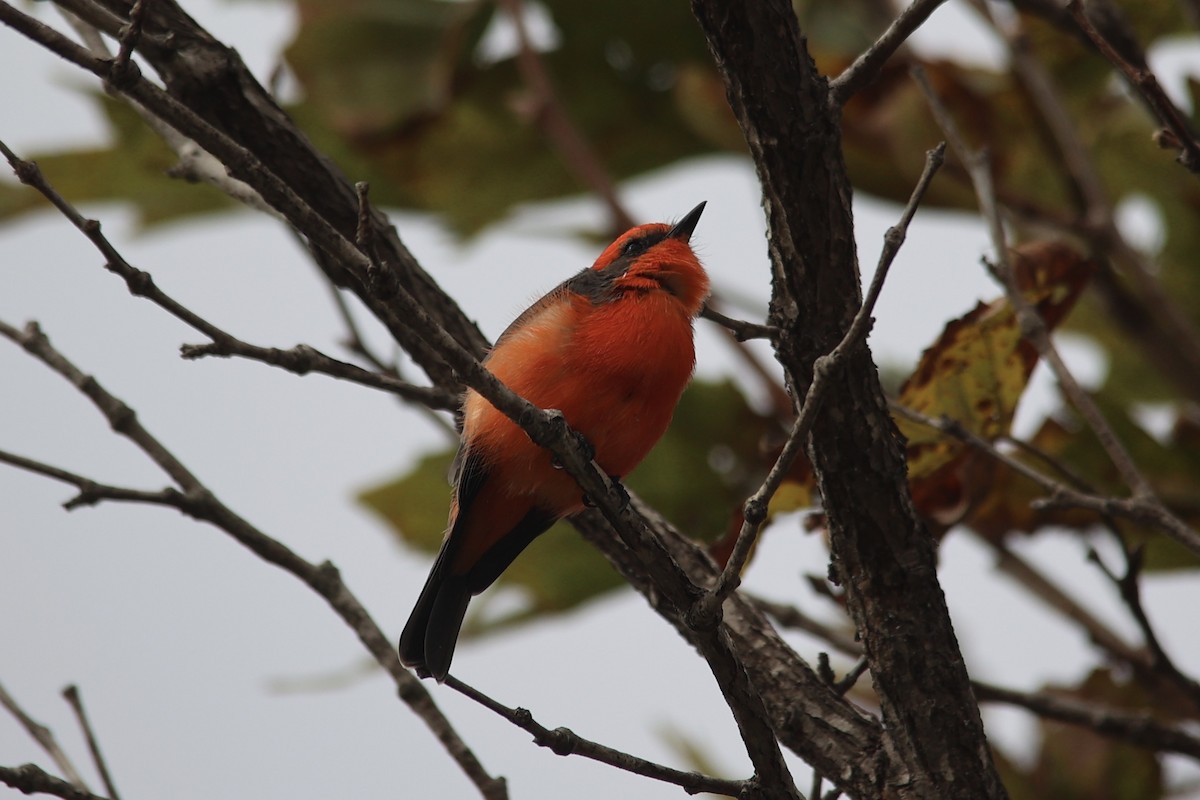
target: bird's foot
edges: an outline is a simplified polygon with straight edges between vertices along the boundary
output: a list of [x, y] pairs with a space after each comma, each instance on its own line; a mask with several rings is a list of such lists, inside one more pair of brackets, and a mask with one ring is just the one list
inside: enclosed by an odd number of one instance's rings
[[[568, 426], [567, 430], [569, 434], [574, 440], [577, 446], [582, 452], [584, 461], [591, 462], [595, 457], [596, 451], [594, 445], [583, 434]], [[563, 469], [563, 464], [556, 454], [552, 459], [552, 466], [556, 469]]]

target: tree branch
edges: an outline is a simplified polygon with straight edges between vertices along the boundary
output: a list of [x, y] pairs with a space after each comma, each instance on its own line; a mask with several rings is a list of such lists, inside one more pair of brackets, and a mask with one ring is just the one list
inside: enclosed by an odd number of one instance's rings
[[[0, 685], [0, 703], [22, 726], [37, 743], [51, 758], [67, 778], [67, 782], [63, 782], [56, 778], [51, 778], [82, 794], [86, 794], [88, 787], [71, 761], [58, 744], [51, 730], [33, 719], [17, 704], [14, 698]], [[27, 765], [21, 769], [31, 768], [39, 772], [39, 768]]]
[[86, 739], [94, 763], [111, 800], [120, 800], [106, 762], [101, 752], [98, 740], [92, 728], [84, 709], [80, 692], [75, 685], [69, 685], [62, 692], [63, 696], [71, 706], [75, 714]]
[[982, 213], [989, 226], [996, 257], [995, 270], [1020, 323], [1023, 336], [1030, 341], [1051, 369], [1068, 399], [1094, 433], [1116, 469], [1133, 493], [1132, 502], [1145, 504], [1153, 513], [1160, 527], [1170, 536], [1196, 554], [1200, 555], [1200, 535], [1171, 513], [1163, 506], [1096, 404], [1077, 382], [1051, 341], [1045, 323], [1020, 290], [1010, 263], [1007, 244], [996, 201], [987, 152], [972, 150], [966, 145], [949, 113], [929, 84], [922, 70], [917, 66], [912, 72], [926, 96], [940, 127], [964, 164], [974, 185]]
[[566, 728], [548, 729], [537, 722], [529, 711], [523, 708], [512, 709], [450, 675], [445, 684], [477, 702], [533, 736], [536, 745], [550, 749], [559, 756], [578, 755], [636, 774], [679, 786], [689, 794], [705, 792], [732, 797], [743, 797], [747, 787], [747, 782], [714, 778], [694, 772], [687, 772], [660, 765], [583, 738]]
[[944, 161], [945, 142], [927, 152], [924, 169], [897, 224], [888, 230], [877, 267], [868, 292], [845, 335], [832, 351], [814, 362], [812, 378], [797, 417], [782, 451], [761, 487], [745, 502], [743, 510], [744, 521], [733, 549], [717, 584], [703, 600], [702, 614], [719, 613], [720, 606], [740, 584], [741, 574], [766, 519], [770, 500], [775, 495], [808, 437], [830, 378], [842, 366], [850, 352], [865, 340], [873, 320], [871, 316], [890, 267], [904, 241], [908, 227], [933, 177]]
[[1079, 726], [1110, 738], [1124, 741], [1159, 752], [1174, 752], [1200, 759], [1200, 740], [1180, 729], [1158, 723], [1149, 714], [1124, 712], [1047, 694], [1027, 694], [976, 681], [973, 686], [981, 702], [1003, 703], [1026, 708], [1041, 717]]
[[112, 800], [79, 788], [68, 782], [47, 773], [34, 764], [26, 764], [16, 767], [0, 766], [0, 781], [25, 794], [43, 793], [53, 795], [66, 800]]
[[531, 115], [553, 147], [558, 150], [564, 164], [603, 201], [608, 210], [614, 228], [620, 233], [637, 224], [619, 200], [615, 184], [592, 146], [571, 120], [558, 96], [544, 63], [529, 37], [525, 24], [522, 0], [496, 0], [496, 4], [506, 12], [514, 27], [518, 41], [517, 66], [523, 78], [533, 95]]
[[1165, 126], [1170, 138], [1160, 140], [1161, 144], [1180, 150], [1177, 161], [1193, 173], [1200, 173], [1200, 144], [1183, 114], [1166, 95], [1152, 71], [1145, 67], [1132, 64], [1098, 31], [1086, 14], [1079, 0], [1071, 0], [1067, 4], [1067, 9], [1078, 27], [1106, 58], [1120, 71], [1132, 88], [1142, 96], [1150, 108]]
[[172, 315], [210, 338], [213, 342], [202, 345], [185, 345], [180, 349], [184, 358], [197, 359], [206, 356], [237, 356], [276, 366], [300, 375], [316, 372], [389, 392], [432, 409], [457, 410], [458, 398], [452, 392], [432, 387], [415, 386], [389, 375], [370, 371], [333, 358], [307, 345], [300, 345], [287, 350], [257, 346], [241, 341], [184, 306], [159, 288], [150, 274], [131, 265], [104, 235], [99, 221], [86, 218], [53, 188], [36, 163], [22, 159], [0, 140], [0, 149], [21, 182], [37, 190], [86, 236], [105, 258], [105, 268], [124, 279], [131, 294], [148, 299]]
[[[100, 410], [115, 432], [129, 439], [173, 480], [181, 491], [163, 494], [157, 502], [174, 507], [185, 514], [223, 530], [262, 559], [296, 576], [320, 595], [356, 634], [360, 641], [395, 682], [400, 697], [433, 732], [486, 799], [503, 800], [508, 796], [503, 779], [490, 776], [437, 708], [421, 683], [400, 664], [397, 652], [363, 606], [344, 584], [336, 567], [329, 562], [313, 565], [230, 510], [195, 476], [171, 452], [139, 423], [134, 410], [104, 389], [94, 377], [85, 374], [53, 347], [35, 323], [31, 323], [22, 332], [0, 321], [0, 335], [15, 342], [75, 386]], [[56, 478], [72, 482], [64, 470]], [[129, 496], [102, 499], [142, 499]]]
[[911, 4], [899, 15], [882, 35], [847, 68], [829, 83], [829, 103], [839, 110], [849, 98], [872, 82], [878, 75], [887, 61], [945, 0], [914, 0]]
[[[866, 347], [857, 347], [832, 379], [807, 444], [828, 518], [834, 573], [846, 586], [848, 605], [864, 642], [883, 715], [882, 747], [877, 765], [883, 769], [873, 790], [901, 797], [968, 796], [979, 799], [1004, 797], [937, 577], [933, 544], [911, 505], [902, 448]], [[750, 149], [763, 190], [773, 287], [770, 322], [782, 330], [775, 349], [794, 398], [806, 396], [817, 359], [832, 351], [845, 336], [862, 304], [850, 200], [852, 191], [841, 148], [839, 121], [826, 84], [808, 53], [790, 1], [691, 0], [726, 86], [727, 95]], [[841, 788], [851, 790], [837, 774], [815, 764]]]

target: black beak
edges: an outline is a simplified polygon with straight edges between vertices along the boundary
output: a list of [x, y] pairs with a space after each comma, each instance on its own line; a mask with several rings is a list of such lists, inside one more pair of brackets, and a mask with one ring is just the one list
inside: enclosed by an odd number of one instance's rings
[[680, 220], [667, 232], [666, 237], [680, 239], [684, 241], [688, 241], [695, 228], [706, 205], [706, 200], [699, 204]]

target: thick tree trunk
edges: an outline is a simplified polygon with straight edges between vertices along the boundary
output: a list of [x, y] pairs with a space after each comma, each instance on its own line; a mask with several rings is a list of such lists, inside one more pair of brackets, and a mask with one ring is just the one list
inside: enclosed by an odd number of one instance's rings
[[[937, 577], [934, 544], [913, 510], [907, 484], [903, 443], [891, 419], [866, 346], [854, 352], [831, 382], [808, 443], [831, 534], [835, 576], [846, 589], [849, 608], [864, 642], [883, 715], [883, 746], [889, 761], [881, 796], [978, 799], [1004, 797]], [[810, 382], [814, 361], [834, 348], [849, 327], [861, 301], [851, 206], [851, 190], [841, 151], [838, 111], [828, 103], [826, 79], [815, 70], [789, 0], [693, 0], [693, 6], [726, 82], [728, 96], [746, 138], [763, 187], [773, 274], [772, 323], [784, 331], [776, 348], [794, 396], [802, 398]]]

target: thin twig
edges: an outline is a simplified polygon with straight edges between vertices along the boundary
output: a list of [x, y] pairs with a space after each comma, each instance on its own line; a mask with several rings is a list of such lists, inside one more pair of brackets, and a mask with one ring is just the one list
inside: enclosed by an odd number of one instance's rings
[[476, 689], [452, 676], [448, 676], [445, 684], [490, 710], [532, 735], [536, 745], [548, 748], [559, 756], [578, 755], [636, 774], [679, 786], [689, 794], [704, 792], [740, 798], [747, 782], [715, 778], [697, 773], [678, 770], [637, 757], [584, 738], [564, 727], [549, 729], [537, 722], [529, 711], [523, 708], [509, 708]]
[[876, 78], [886, 62], [895, 52], [928, 18], [946, 0], [914, 0], [893, 22], [883, 34], [847, 68], [829, 83], [829, 101], [831, 106], [840, 107], [852, 96]]
[[1117, 261], [1140, 295], [1131, 293], [1130, 302], [1136, 302], [1147, 321], [1143, 325], [1123, 325], [1146, 351], [1160, 361], [1166, 358], [1162, 371], [1183, 390], [1200, 402], [1196, 387], [1200, 371], [1200, 332], [1170, 293], [1165, 290], [1147, 256], [1128, 243], [1116, 223], [1113, 206], [1103, 180], [1049, 72], [1033, 54], [1029, 40], [1020, 26], [1020, 18], [1000, 19], [984, 0], [973, 0], [972, 4], [980, 14], [1007, 43], [1014, 69], [1034, 107], [1044, 121], [1059, 155], [1064, 177], [1073, 187], [1079, 201], [1081, 219], [1072, 233], [1086, 237], [1094, 255], [1104, 268], [1099, 287], [1107, 296], [1122, 290], [1120, 280], [1109, 261]]
[[99, 743], [86, 714], [78, 688], [74, 685], [69, 685], [63, 690], [62, 694], [72, 708], [84, 734], [95, 765], [111, 800], [120, 800], [106, 762], [100, 750]]
[[128, 77], [131, 67], [131, 57], [141, 38], [145, 14], [145, 7], [147, 0], [135, 0], [130, 10], [128, 23], [122, 28], [119, 40], [119, 48], [116, 58], [112, 61], [109, 80], [113, 83], [119, 85]]
[[113, 500], [172, 506], [178, 503], [178, 490], [170, 487], [159, 491], [145, 491], [103, 484], [81, 475], [26, 457], [0, 450], [0, 463], [4, 463], [25, 471], [75, 486], [80, 491], [76, 496], [63, 503], [65, 510], [73, 510], [80, 507], [94, 505], [104, 500]]
[[1027, 694], [976, 681], [972, 684], [977, 698], [982, 702], [1003, 703], [1026, 708], [1041, 717], [1083, 727], [1101, 735], [1127, 742], [1158, 752], [1173, 752], [1200, 759], [1200, 740], [1179, 728], [1158, 722], [1149, 713], [1132, 713], [1047, 694]]
[[67, 800], [111, 800], [77, 787], [70, 783], [50, 774], [33, 764], [26, 764], [16, 767], [0, 766], [0, 782], [28, 795], [38, 793], [52, 795]]
[[860, 658], [864, 652], [862, 644], [851, 635], [838, 630], [807, 615], [795, 606], [773, 601], [751, 594], [748, 599], [757, 607], [772, 618], [781, 628], [799, 630], [821, 639], [843, 653]]
[[389, 392], [404, 400], [416, 403], [429, 410], [454, 411], [459, 407], [458, 397], [451, 392], [435, 387], [416, 386], [384, 373], [374, 372], [331, 357], [307, 345], [298, 345], [288, 349], [267, 348], [250, 344], [229, 336], [210, 343], [181, 345], [180, 352], [184, 359], [198, 359], [211, 356], [222, 357], [241, 357], [278, 367], [299, 375], [318, 373], [353, 382], [360, 385]]
[[777, 339], [780, 330], [774, 326], [748, 322], [728, 317], [715, 309], [710, 299], [701, 309], [700, 316], [713, 322], [730, 331], [738, 342], [743, 342], [753, 339]]
[[1185, 116], [1166, 94], [1152, 71], [1144, 67], [1132, 64], [1116, 50], [1104, 35], [1100, 33], [1088, 18], [1080, 0], [1069, 0], [1067, 9], [1080, 29], [1095, 45], [1098, 49], [1124, 76], [1129, 83], [1142, 97], [1173, 137], [1171, 144], [1180, 150], [1177, 161], [1194, 173], [1200, 173], [1200, 145]]
[[[223, 504], [193, 473], [138, 421], [135, 411], [108, 391], [93, 377], [84, 373], [51, 345], [36, 323], [31, 323], [22, 331], [0, 321], [0, 335], [10, 339], [77, 387], [98, 409], [116, 432], [130, 440], [176, 483], [181, 491], [161, 499], [192, 518], [215, 525], [265, 561], [294, 575], [319, 594], [356, 634], [358, 639], [395, 682], [399, 696], [431, 730], [487, 800], [505, 800], [507, 793], [503, 779], [490, 776], [434, 703], [421, 683], [401, 665], [397, 653], [386, 636], [342, 580], [338, 569], [328, 561], [317, 565], [306, 561], [281, 542], [264, 533]], [[68, 473], [59, 470], [61, 480]]]
[[[972, 432], [956, 420], [946, 417], [934, 418], [893, 402], [888, 405], [893, 411], [915, 422], [932, 428], [969, 444], [1035, 482], [1047, 492], [1047, 497], [1031, 501], [1031, 507], [1038, 509], [1076, 508], [1094, 511], [1099, 515], [1120, 517], [1169, 532], [1180, 522], [1158, 503], [1136, 498], [1117, 498], [1075, 489], [1042, 473], [1026, 463], [998, 449], [994, 444]], [[1186, 535], [1186, 525], [1179, 535]]]
[[598, 195], [608, 208], [614, 227], [622, 231], [634, 226], [635, 222], [618, 197], [616, 186], [595, 150], [571, 120], [558, 96], [540, 55], [532, 43], [525, 25], [522, 0], [495, 0], [504, 9], [512, 23], [518, 41], [517, 67], [534, 96], [533, 116], [546, 136], [558, 151], [564, 163], [581, 181]]
[[1089, 549], [1088, 557], [1114, 585], [1142, 632], [1143, 638], [1152, 658], [1150, 667], [1183, 692], [1189, 699], [1196, 713], [1200, 714], [1200, 684], [1181, 671], [1163, 647], [1141, 601], [1141, 576], [1144, 563], [1144, 548], [1140, 546], [1131, 550], [1122, 539], [1117, 536], [1126, 565], [1124, 573], [1119, 576], [1109, 568], [1095, 549]]
[[385, 391], [432, 409], [453, 410], [459, 405], [456, 396], [451, 392], [431, 387], [419, 387], [385, 374], [370, 371], [333, 358], [305, 344], [284, 350], [253, 345], [240, 340], [187, 308], [160, 289], [149, 273], [132, 266], [106, 237], [99, 222], [85, 217], [53, 187], [35, 162], [21, 159], [1, 140], [0, 149], [21, 182], [37, 190], [86, 236], [104, 257], [106, 269], [124, 279], [131, 294], [148, 299], [178, 319], [210, 338], [213, 342], [202, 345], [184, 345], [181, 349], [184, 358], [195, 359], [205, 356], [242, 357], [279, 367], [300, 375], [316, 372]]
[[888, 230], [873, 279], [860, 308], [844, 337], [829, 354], [817, 359], [813, 368], [813, 378], [783, 449], [760, 488], [746, 502], [743, 509], [744, 521], [733, 550], [717, 583], [702, 599], [695, 612], [701, 615], [716, 614], [726, 598], [738, 587], [745, 564], [765, 520], [770, 502], [807, 439], [808, 432], [815, 420], [827, 382], [847, 354], [865, 339], [872, 321], [871, 316], [889, 269], [904, 241], [907, 229], [931, 181], [944, 160], [945, 142], [927, 152], [923, 172], [897, 224]]
[[24, 711], [0, 684], [0, 703], [25, 729], [38, 745], [42, 747], [51, 758], [73, 788], [82, 792], [90, 791], [80, 774], [66, 754], [58, 744], [51, 730], [33, 719]]
[[916, 67], [911, 71], [926, 96], [934, 115], [971, 177], [983, 215], [989, 226], [996, 257], [995, 267], [1010, 303], [1017, 315], [1023, 333], [1050, 367], [1066, 396], [1096, 436], [1116, 469], [1133, 493], [1132, 501], [1152, 507], [1161, 522], [1163, 530], [1195, 553], [1200, 554], [1200, 535], [1163, 506], [1104, 416], [1090, 396], [1079, 384], [1065, 364], [1050, 338], [1045, 323], [1020, 290], [1012, 267], [992, 181], [990, 161], [985, 151], [973, 150], [967, 146], [950, 114], [930, 85], [922, 69]]
[[847, 693], [870, 667], [869, 660], [863, 655], [848, 672], [845, 676], [833, 684], [834, 690], [843, 695]]
[[[268, 214], [278, 219], [283, 219], [282, 215], [268, 204], [257, 191], [244, 182], [230, 176], [223, 164], [196, 143], [136, 101], [120, 92], [106, 80], [104, 84], [105, 92], [128, 105], [153, 132], [157, 134], [179, 159], [177, 163], [166, 170], [167, 175], [189, 181], [209, 184], [240, 204]], [[61, 5], [56, 4], [56, 8], [76, 32], [90, 51], [99, 58], [111, 59], [112, 55], [98, 29]], [[139, 36], [139, 40], [145, 37], [144, 29]]]

